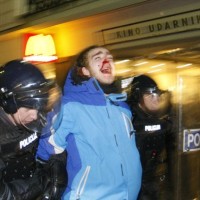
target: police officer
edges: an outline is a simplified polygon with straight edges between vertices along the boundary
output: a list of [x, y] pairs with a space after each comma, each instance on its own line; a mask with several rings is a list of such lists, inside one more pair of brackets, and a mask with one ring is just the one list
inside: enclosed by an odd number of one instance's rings
[[169, 99], [167, 95], [170, 93], [161, 91], [158, 87], [155, 81], [149, 77], [145, 75], [141, 75], [134, 78], [131, 84], [131, 91], [128, 100], [130, 106], [133, 114], [133, 125], [135, 129], [136, 133], [136, 144], [140, 153], [143, 171], [142, 186], [138, 200], [162, 200], [169, 199], [168, 186], [168, 148], [171, 141], [171, 123], [168, 116], [166, 112], [170, 108]]
[[59, 102], [60, 92], [54, 81], [46, 79], [42, 72], [33, 64], [25, 62], [22, 60], [13, 60], [0, 67], [0, 150], [0, 199], [5, 200], [18, 200], [53, 199], [59, 200], [66, 183], [65, 160], [63, 163], [63, 155], [52, 156], [49, 162], [43, 162], [39, 157], [36, 161], [35, 155], [40, 135], [44, 127], [49, 126], [46, 119], [46, 114], [51, 111], [57, 102]]

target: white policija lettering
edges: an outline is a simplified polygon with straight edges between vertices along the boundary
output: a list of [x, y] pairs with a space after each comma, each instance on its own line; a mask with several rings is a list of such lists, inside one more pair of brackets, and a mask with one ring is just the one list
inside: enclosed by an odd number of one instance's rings
[[161, 125], [149, 125], [145, 126], [145, 131], [152, 131], [161, 130]]
[[33, 133], [33, 134], [26, 138], [19, 142], [21, 143], [19, 143], [20, 149], [21, 149], [25, 147], [34, 141], [38, 138], [37, 133]]

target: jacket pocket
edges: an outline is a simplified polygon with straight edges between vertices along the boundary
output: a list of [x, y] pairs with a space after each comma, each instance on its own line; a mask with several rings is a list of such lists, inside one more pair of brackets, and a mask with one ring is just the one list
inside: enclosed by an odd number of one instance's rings
[[90, 172], [91, 166], [87, 166], [84, 172], [82, 177], [81, 178], [80, 183], [79, 181], [78, 187], [76, 193], [76, 200], [79, 200], [84, 191], [85, 187], [88, 177], [88, 176]]

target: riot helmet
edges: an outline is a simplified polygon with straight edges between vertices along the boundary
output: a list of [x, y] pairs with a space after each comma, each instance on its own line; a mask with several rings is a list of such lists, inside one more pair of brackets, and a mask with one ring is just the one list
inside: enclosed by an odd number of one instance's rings
[[156, 82], [150, 77], [146, 75], [139, 75], [141, 76], [134, 77], [134, 78], [131, 84], [131, 89], [130, 94], [128, 98], [128, 102], [132, 109], [135, 104], [136, 104], [146, 113], [152, 115], [160, 116], [163, 112], [163, 110], [167, 110], [164, 108], [168, 105], [166, 96], [168, 95], [168, 92], [160, 89], [159, 88]]
[[[54, 80], [49, 80], [45, 78], [44, 74], [40, 71], [38, 67], [30, 63], [26, 62], [22, 60], [12, 60], [0, 68], [0, 105], [8, 115], [13, 115], [18, 112], [21, 107], [31, 109], [37, 111], [37, 118], [33, 121], [29, 123], [24, 123], [21, 121], [20, 125], [22, 125], [28, 129], [34, 131], [40, 131], [47, 123], [46, 118], [46, 114], [51, 111], [54, 107], [56, 103], [60, 102], [60, 91]], [[18, 117], [20, 122], [21, 117], [20, 114]]]
[[153, 95], [155, 94], [160, 95], [163, 91], [159, 89], [157, 84], [153, 79], [146, 75], [139, 75], [141, 76], [134, 77], [132, 82], [131, 84], [130, 101], [137, 103], [139, 102], [143, 94], [148, 94]]

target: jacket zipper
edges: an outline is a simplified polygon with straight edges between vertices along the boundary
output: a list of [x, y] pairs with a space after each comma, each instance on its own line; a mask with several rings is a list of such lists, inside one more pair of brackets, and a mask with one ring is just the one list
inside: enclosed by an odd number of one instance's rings
[[79, 200], [81, 196], [84, 191], [84, 190], [88, 177], [91, 167], [92, 166], [87, 166], [85, 171], [79, 183], [76, 194], [76, 200]]
[[[122, 112], [122, 116], [125, 124], [127, 134], [130, 139], [130, 135], [128, 133], [128, 126], [126, 122], [124, 114]], [[121, 168], [121, 175], [124, 176], [123, 164], [122, 163], [120, 164]], [[114, 135], [114, 139], [117, 147], [118, 147], [117, 137], [115, 133]], [[109, 112], [107, 107], [106, 105], [106, 109], [108, 116], [109, 119], [110, 117]], [[130, 119], [129, 122], [131, 122]]]
[[[123, 168], [123, 164], [121, 162], [120, 166], [121, 164], [121, 173], [123, 177], [124, 175]], [[114, 133], [115, 142], [117, 147], [118, 147], [118, 144], [116, 135]]]

